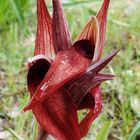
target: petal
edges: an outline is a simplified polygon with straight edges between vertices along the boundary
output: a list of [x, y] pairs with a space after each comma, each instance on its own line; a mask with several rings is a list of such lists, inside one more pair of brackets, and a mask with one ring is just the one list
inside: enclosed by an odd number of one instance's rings
[[115, 56], [119, 51], [120, 50], [116, 50], [114, 51], [104, 59], [103, 59], [92, 65], [88, 67], [86, 71], [88, 72], [92, 71], [92, 73], [96, 74], [97, 73], [105, 67]]
[[[108, 78], [104, 77], [99, 78], [101, 77], [100, 76], [96, 76], [98, 77], [94, 76], [96, 77], [90, 78], [88, 79], [89, 78], [83, 77], [83, 78], [83, 82], [80, 78], [81, 81], [77, 81], [77, 83], [82, 83], [80, 84], [75, 88], [71, 88], [71, 89], [70, 91], [67, 87], [67, 89], [72, 95], [74, 101], [78, 108], [79, 109], [82, 107], [79, 107], [82, 101], [83, 102], [83, 100], [89, 101], [87, 106], [91, 106], [89, 104], [90, 104], [90, 96], [88, 96], [87, 95], [89, 91], [93, 88], [97, 86], [98, 85], [99, 85], [103, 82], [108, 80], [112, 80], [112, 77], [106, 77]], [[85, 107], [83, 108], [88, 108], [86, 107]], [[84, 106], [83, 104], [81, 105]], [[85, 78], [86, 78], [85, 80], [84, 78]], [[87, 96], [87, 98], [85, 97]]]
[[95, 103], [94, 98], [91, 94], [89, 91], [81, 102], [77, 107], [77, 110], [89, 109], [94, 110]]
[[[69, 93], [63, 90], [59, 91], [57, 90], [54, 94], [48, 97], [47, 99], [40, 103], [35, 107], [32, 110], [36, 118], [40, 125], [40, 129], [41, 128], [38, 136], [38, 140], [46, 137], [46, 134], [50, 134], [52, 135], [59, 140], [66, 140], [71, 138], [73, 139], [80, 140], [80, 133], [78, 125], [78, 121], [76, 107], [71, 96], [70, 97]], [[49, 62], [48, 62], [44, 56], [45, 55], [38, 55], [34, 57], [33, 57], [31, 63], [30, 61], [30, 65], [27, 78], [28, 88], [30, 92], [31, 97], [34, 96], [36, 90], [39, 85], [44, 78], [45, 74], [47, 73], [50, 66]]]
[[119, 51], [114, 51], [114, 52], [104, 59], [101, 60], [94, 64], [93, 64], [87, 68], [86, 72], [84, 72], [80, 75], [78, 76], [74, 79], [68, 82], [65, 86], [66, 89], [72, 94], [74, 101], [77, 104], [75, 105], [79, 105], [80, 103], [86, 95], [91, 88], [96, 86], [102, 82], [108, 80], [112, 80], [113, 76], [112, 75], [108, 75], [107, 73], [107, 75], [99, 74], [97, 76], [97, 73], [105, 67], [113, 58], [117, 53]]
[[[95, 49], [96, 47], [97, 49], [99, 42], [99, 25], [97, 20], [96, 17], [92, 17], [84, 28], [80, 34], [77, 38], [76, 40], [79, 40], [86, 39], [90, 41], [92, 45], [92, 50], [94, 53]], [[94, 55], [93, 56], [94, 58]]]
[[[95, 105], [94, 98], [91, 94], [92, 93], [88, 92], [81, 102], [77, 107], [78, 110], [85, 109], [92, 109], [93, 111], [93, 106]], [[97, 87], [93, 86], [93, 85], [97, 85], [102, 84], [100, 83], [106, 80], [113, 80], [114, 76], [115, 75], [106, 74], [102, 74], [100, 73], [96, 75], [93, 81], [95, 82], [92, 82], [96, 84], [92, 84], [91, 88], [92, 86], [92, 89]]]
[[35, 51], [34, 53], [35, 55], [42, 54], [46, 55], [49, 60], [47, 61], [52, 61], [54, 59], [55, 55], [54, 48], [53, 49], [53, 44], [52, 27], [52, 21], [46, 6], [44, 0], [37, 0], [37, 29], [36, 40]]
[[54, 43], [55, 51], [56, 53], [61, 50], [66, 50], [71, 47], [72, 43], [71, 45], [71, 41], [70, 34], [67, 21], [64, 14], [64, 10], [63, 8], [60, 0], [53, 0], [53, 17], [52, 21], [53, 25], [53, 35]]
[[32, 98], [33, 94], [37, 88], [44, 78], [46, 74], [47, 73], [50, 66], [50, 64], [47, 59], [45, 55], [36, 55], [36, 56], [30, 59], [28, 63], [28, 67], [29, 71], [28, 69], [27, 79], [28, 89], [30, 91], [30, 95]]
[[102, 110], [102, 101], [101, 94], [101, 90], [98, 86], [94, 88], [93, 88], [90, 93], [92, 93], [90, 94], [94, 97], [94, 101], [93, 101], [95, 105], [94, 107], [93, 105], [93, 110], [92, 108], [89, 112], [83, 119], [80, 123], [79, 125], [81, 134], [81, 137], [85, 137], [83, 136], [87, 135], [88, 132], [92, 123], [98, 116], [101, 112]]
[[95, 49], [94, 62], [98, 61], [101, 57], [102, 55], [104, 45], [105, 37], [106, 30], [107, 16], [108, 9], [110, 1], [111, 0], [104, 0], [104, 2], [100, 10], [97, 15], [97, 17], [99, 24], [100, 36], [99, 37], [100, 39], [99, 44]]
[[50, 134], [58, 140], [68, 140], [72, 139], [76, 140], [80, 140], [80, 133], [78, 124], [78, 120], [76, 110], [76, 108], [72, 100], [72, 97], [65, 91], [60, 90], [62, 91], [57, 91], [57, 92], [35, 107], [32, 110], [37, 120], [42, 128], [49, 134]]
[[[85, 40], [81, 40], [72, 46], [69, 50], [61, 51], [58, 53], [49, 70], [44, 79], [38, 87], [34, 95], [27, 106], [24, 110], [25, 111], [32, 108], [33, 107], [47, 98], [52, 94], [59, 88], [67, 82], [83, 72], [84, 72], [91, 62], [91, 61], [92, 58], [88, 57], [93, 55], [89, 54], [90, 52], [91, 54], [90, 47], [91, 49], [89, 41]], [[86, 44], [86, 48], [85, 46]]]

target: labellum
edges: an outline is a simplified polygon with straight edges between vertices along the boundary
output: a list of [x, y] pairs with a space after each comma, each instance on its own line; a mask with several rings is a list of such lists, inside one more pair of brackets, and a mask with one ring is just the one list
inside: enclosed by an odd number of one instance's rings
[[[37, 26], [36, 43], [35, 47], [34, 56], [28, 63], [28, 68], [27, 83], [30, 94], [30, 100], [27, 106], [23, 110], [24, 112], [31, 109], [38, 123], [39, 123], [38, 140], [46, 139], [47, 135], [51, 135], [58, 140], [79, 140], [83, 137], [87, 135], [89, 129], [92, 123], [98, 116], [102, 110], [102, 92], [100, 86], [102, 82], [107, 80], [111, 80], [115, 77], [110, 74], [104, 74], [100, 72], [113, 58], [117, 54], [118, 50], [113, 52], [105, 58], [101, 60], [101, 57], [104, 45], [106, 27], [107, 15], [108, 8], [110, 0], [104, 0], [103, 4], [101, 8], [96, 17], [92, 16], [74, 43], [72, 43], [69, 30], [67, 21], [65, 17], [63, 8], [60, 0], [52, 0], [53, 8], [53, 13], [51, 17], [48, 11], [44, 0], [37, 0]], [[78, 121], [77, 110], [88, 109], [89, 111], [85, 117], [79, 123]]]

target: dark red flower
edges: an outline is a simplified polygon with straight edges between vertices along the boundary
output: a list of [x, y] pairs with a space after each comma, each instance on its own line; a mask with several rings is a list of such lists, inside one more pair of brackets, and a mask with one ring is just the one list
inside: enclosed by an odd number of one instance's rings
[[[72, 45], [72, 43], [66, 18], [65, 17], [63, 8], [60, 0], [52, 0], [53, 4], [53, 12], [52, 19], [50, 16], [46, 6], [44, 0], [37, 0], [37, 22], [38, 20], [37, 29], [36, 43], [34, 55], [36, 55], [28, 62], [28, 77], [27, 75], [28, 88], [30, 92], [31, 98], [29, 104], [25, 107], [23, 111], [27, 110], [32, 109], [33, 112], [40, 126], [40, 130], [42, 133], [40, 137], [47, 133], [52, 135], [59, 140], [79, 140], [88, 133], [91, 124], [98, 116], [102, 109], [102, 104], [100, 84], [104, 81], [111, 80], [115, 77], [113, 75], [100, 73], [100, 72], [112, 59], [117, 53], [117, 51], [115, 51], [104, 59], [101, 59], [104, 44], [106, 27], [107, 12], [110, 0], [105, 0], [99, 12], [96, 17], [92, 17], [87, 24], [76, 40]], [[89, 111], [79, 124], [78, 122], [77, 111], [82, 109], [89, 109]]]

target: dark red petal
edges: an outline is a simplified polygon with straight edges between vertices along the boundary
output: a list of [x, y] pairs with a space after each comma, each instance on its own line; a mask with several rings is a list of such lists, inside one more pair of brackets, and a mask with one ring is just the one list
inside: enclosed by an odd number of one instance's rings
[[105, 37], [106, 30], [107, 16], [108, 9], [110, 0], [104, 0], [104, 2], [98, 14], [97, 13], [97, 18], [99, 23], [100, 37], [99, 36], [100, 39], [99, 44], [95, 49], [94, 62], [98, 61], [101, 57], [102, 55], [104, 45]]
[[119, 51], [114, 51], [113, 53], [104, 59], [97, 62], [98, 63], [93, 64], [87, 68], [86, 72], [85, 72], [82, 74], [78, 76], [74, 79], [70, 81], [70, 82], [66, 84], [65, 88], [72, 94], [74, 101], [77, 104], [75, 105], [79, 105], [80, 103], [86, 95], [91, 88], [95, 86], [96, 86], [102, 82], [106, 80], [112, 80], [112, 75], [108, 75], [108, 74], [106, 75], [100, 74], [96, 76], [96, 74], [106, 66], [113, 58], [117, 53]]
[[93, 110], [95, 105], [94, 98], [91, 94], [89, 91], [81, 102], [77, 107], [77, 110], [89, 109]]
[[32, 110], [36, 118], [40, 125], [47, 133], [52, 135], [53, 136], [58, 140], [71, 140], [69, 139], [76, 140], [80, 140], [80, 134], [77, 117], [76, 108], [72, 100], [72, 97], [65, 91], [57, 91], [57, 92], [46, 99], [46, 100], [39, 104], [35, 107]]
[[92, 17], [84, 28], [80, 34], [77, 38], [76, 40], [80, 40], [85, 39], [90, 41], [92, 45], [92, 50], [94, 53], [95, 48], [97, 48], [99, 43], [99, 27], [98, 22], [96, 18], [97, 17]]
[[28, 63], [28, 73], [27, 78], [28, 90], [30, 91], [30, 95], [32, 98], [33, 94], [37, 88], [44, 78], [50, 66], [50, 64], [47, 60], [45, 55], [36, 55], [36, 56], [30, 59]]
[[115, 76], [111, 74], [99, 73], [96, 75], [96, 79], [97, 78], [101, 79], [99, 80], [104, 79], [109, 80], [113, 80]]
[[84, 137], [86, 134], [87, 136], [87, 134], [92, 123], [98, 116], [102, 110], [102, 102], [101, 93], [101, 89], [99, 87], [95, 87], [97, 88], [93, 88], [91, 91], [91, 95], [94, 97], [94, 101], [93, 102], [95, 103], [95, 107], [94, 105], [92, 110], [90, 110], [90, 111], [83, 119], [80, 123], [79, 125], [81, 134], [81, 137]]
[[53, 44], [52, 27], [52, 21], [46, 6], [44, 0], [37, 0], [37, 28], [36, 41], [35, 50], [34, 54], [36, 55], [38, 54], [42, 54], [46, 55], [49, 60], [50, 61], [54, 59], [55, 55], [54, 48], [53, 49]]
[[[56, 138], [59, 140], [67, 140], [71, 138], [76, 140], [80, 140], [80, 134], [78, 125], [78, 121], [77, 117], [76, 108], [72, 98], [69, 94], [69, 93], [63, 90], [59, 91], [57, 89], [57, 92], [56, 92], [50, 96], [44, 101], [41, 103], [40, 103], [35, 107], [32, 110], [36, 118], [39, 123], [41, 128], [38, 136], [38, 140], [43, 140], [40, 138], [42, 138], [46, 137], [46, 132], [45, 134], [44, 129], [47, 133], [47, 134], [51, 134]], [[41, 82], [44, 78], [45, 75], [48, 71], [50, 65], [49, 63], [43, 55], [39, 55], [34, 57], [33, 57], [31, 63], [30, 61], [30, 65], [27, 78], [28, 84], [28, 88], [30, 92], [31, 97], [33, 96], [37, 88]]]
[[53, 27], [53, 31], [54, 45], [55, 51], [56, 53], [61, 50], [65, 50], [71, 47], [72, 43], [71, 45], [71, 41], [70, 34], [67, 21], [64, 14], [64, 10], [63, 8], [60, 0], [53, 0], [53, 21], [52, 19]]
[[96, 74], [106, 66], [114, 57], [118, 52], [120, 50], [115, 50], [114, 52], [109, 55], [104, 59], [103, 59], [92, 65], [87, 68], [87, 72], [93, 71], [91, 72], [95, 74]]
[[[83, 83], [83, 86], [81, 83], [81, 85], [79, 84], [74, 90], [73, 88], [70, 92], [68, 88], [66, 89], [72, 94], [73, 98], [73, 99], [78, 108], [79, 108], [79, 106], [84, 99], [87, 100], [87, 99], [85, 99], [87, 94], [90, 90], [98, 85], [99, 85], [103, 82], [107, 80], [112, 80], [112, 77], [107, 77], [109, 78], [103, 77], [100, 78], [98, 75], [96, 78], [96, 76], [92, 78], [87, 80], [88, 79], [81, 81], [77, 81]], [[89, 96], [88, 98], [90, 100]], [[88, 104], [87, 106], [89, 106]]]
[[[77, 108], [78, 110], [85, 109], [93, 109], [94, 104], [95, 106], [94, 98], [88, 91], [88, 94], [87, 92], [85, 96], [79, 105], [77, 103]], [[102, 74], [100, 73], [96, 75], [93, 79], [90, 85], [90, 88], [88, 85], [87, 88], [88, 90], [88, 86], [90, 90], [91, 86], [93, 88], [97, 85], [101, 84], [101, 82], [108, 80], [113, 80], [114, 76], [115, 75], [106, 74]], [[81, 93], [79, 88], [79, 91], [82, 95], [82, 91]], [[77, 95], [77, 100], [79, 98]]]
[[[38, 87], [34, 95], [27, 106], [24, 110], [25, 111], [32, 108], [33, 107], [44, 100], [50, 95], [67, 82], [72, 79], [76, 76], [82, 73], [88, 66], [91, 62], [91, 61], [92, 58], [88, 57], [93, 55], [89, 54], [90, 53], [92, 52], [87, 48], [91, 48], [90, 45], [87, 40], [81, 40], [75, 44], [68, 50], [58, 52], [58, 53], [49, 70], [47, 74], [44, 79]], [[86, 47], [84, 46], [85, 44], [86, 46]], [[81, 43], [82, 41], [83, 43]], [[81, 45], [83, 44], [83, 46]]]

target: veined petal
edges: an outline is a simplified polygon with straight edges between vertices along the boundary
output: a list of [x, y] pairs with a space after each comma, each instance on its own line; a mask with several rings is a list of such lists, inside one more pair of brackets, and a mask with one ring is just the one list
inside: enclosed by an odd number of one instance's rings
[[50, 62], [51, 61], [54, 59], [55, 55], [54, 48], [53, 49], [53, 44], [52, 27], [52, 20], [47, 9], [46, 5], [44, 0], [37, 0], [37, 29], [36, 40], [35, 49], [34, 53], [35, 55], [42, 54], [46, 55]]
[[104, 0], [103, 4], [100, 10], [97, 15], [97, 17], [99, 24], [100, 35], [99, 36], [100, 39], [99, 44], [95, 49], [94, 62], [98, 61], [101, 57], [102, 55], [104, 45], [105, 37], [106, 30], [107, 18], [107, 14], [110, 1], [111, 0]]
[[[38, 140], [43, 140], [40, 138], [44, 138], [46, 133], [52, 135], [59, 140], [66, 140], [71, 139], [80, 140], [80, 133], [78, 125], [78, 121], [76, 107], [71, 96], [68, 92], [63, 89], [59, 89], [45, 100], [42, 102], [38, 104], [32, 110], [36, 118], [39, 123], [41, 128], [40, 131], [41, 132], [38, 136]], [[28, 88], [30, 92], [31, 97], [35, 95], [36, 90], [44, 78], [49, 69], [50, 65], [50, 64], [44, 56], [45, 55], [38, 55], [34, 57], [30, 63], [27, 79], [28, 84]]]
[[[92, 45], [92, 50], [94, 53], [95, 55], [95, 48], [98, 48], [99, 42], [99, 28], [98, 19], [97, 21], [96, 17], [92, 17], [84, 28], [80, 34], [77, 38], [76, 40], [80, 40], [85, 39], [90, 41]], [[94, 59], [94, 54], [93, 57]]]
[[[93, 79], [89, 85], [88, 87], [87, 85], [87, 91], [86, 89], [87, 92], [85, 96], [81, 102], [79, 103], [81, 104], [75, 104], [77, 105], [77, 109], [79, 110], [84, 109], [92, 109], [93, 111], [93, 107], [95, 104], [94, 99], [89, 90], [92, 88], [92, 89], [99, 85], [103, 82], [107, 80], [113, 80], [114, 76], [109, 74], [102, 74], [100, 73], [96, 75], [94, 79], [93, 77]], [[77, 100], [79, 98], [77, 95]], [[81, 94], [83, 93], [85, 92], [81, 92]], [[80, 93], [80, 88], [79, 91]]]
[[[91, 46], [89, 41], [87, 40], [82, 40], [77, 42], [68, 50], [58, 52], [58, 53], [50, 68], [48, 72], [38, 87], [34, 95], [27, 106], [24, 110], [25, 111], [32, 108], [40, 102], [41, 102], [47, 98], [63, 85], [67, 82], [83, 72], [84, 72], [91, 62], [92, 58], [91, 59], [92, 54], [89, 54], [93, 52], [91, 51], [90, 50]], [[86, 48], [85, 46], [86, 44]]]
[[69, 29], [68, 24], [66, 18], [64, 14], [64, 10], [63, 8], [60, 0], [53, 0], [53, 17], [52, 21], [53, 25], [53, 33], [54, 45], [55, 51], [56, 53], [61, 50], [66, 50], [72, 46], [71, 41]]
[[[90, 76], [85, 77], [87, 76], [85, 76], [81, 79], [77, 80], [77, 85], [78, 83], [77, 87], [71, 88], [73, 86], [70, 86], [71, 89], [70, 90], [68, 86], [67, 89], [72, 95], [74, 101], [78, 109], [82, 109], [83, 106], [85, 109], [86, 107], [86, 104], [84, 107], [83, 102], [84, 104], [83, 100], [87, 100], [86, 97], [88, 93], [90, 90], [98, 85], [99, 85], [103, 82], [109, 80], [113, 80], [114, 77], [110, 76], [107, 77], [106, 75], [104, 76], [97, 76], [99, 75], [96, 76], [91, 78]], [[89, 107], [91, 105], [89, 105], [90, 103], [91, 102], [86, 102], [89, 103], [87, 106]], [[90, 101], [90, 97], [88, 96], [89, 97], [88, 100]], [[82, 107], [81, 106], [82, 104]]]
[[36, 118], [40, 125], [47, 133], [52, 135], [53, 136], [58, 140], [68, 140], [72, 139], [76, 140], [80, 140], [80, 133], [78, 124], [78, 120], [76, 110], [76, 108], [72, 100], [72, 97], [66, 91], [60, 90], [62, 91], [57, 91], [56, 93], [52, 95], [44, 101], [36, 106], [32, 110]]
[[45, 55], [37, 55], [35, 56], [29, 60], [28, 65], [28, 72], [27, 79], [28, 89], [30, 92], [30, 96], [32, 97], [35, 91], [44, 78], [46, 74], [47, 73], [49, 68], [50, 68], [50, 64]]
[[87, 72], [88, 72], [92, 71], [94, 74], [98, 73], [102, 68], [103, 70], [103, 66], [104, 68], [115, 56], [119, 51], [120, 50], [114, 50], [116, 51], [112, 51], [114, 52], [112, 53], [106, 57], [106, 58], [101, 60], [96, 63], [91, 65], [87, 68]]
[[104, 59], [97, 62], [98, 63], [93, 64], [87, 68], [86, 72], [84, 72], [80, 75], [78, 76], [74, 79], [68, 82], [65, 86], [66, 89], [72, 94], [75, 104], [76, 102], [77, 107], [84, 98], [88, 92], [91, 88], [96, 86], [100, 84], [102, 82], [108, 80], [110, 80], [114, 77], [110, 75], [97, 74], [99, 75], [96, 74], [105, 67], [113, 58], [117, 53], [119, 51], [114, 51], [114, 52]]
[[84, 137], [86, 134], [87, 136], [87, 134], [92, 123], [98, 116], [102, 110], [102, 101], [101, 94], [101, 90], [98, 86], [94, 88], [93, 88], [90, 93], [93, 97], [94, 101], [93, 99], [94, 104], [93, 109], [92, 108], [89, 112], [83, 119], [80, 123], [79, 126], [80, 127], [81, 137]]

